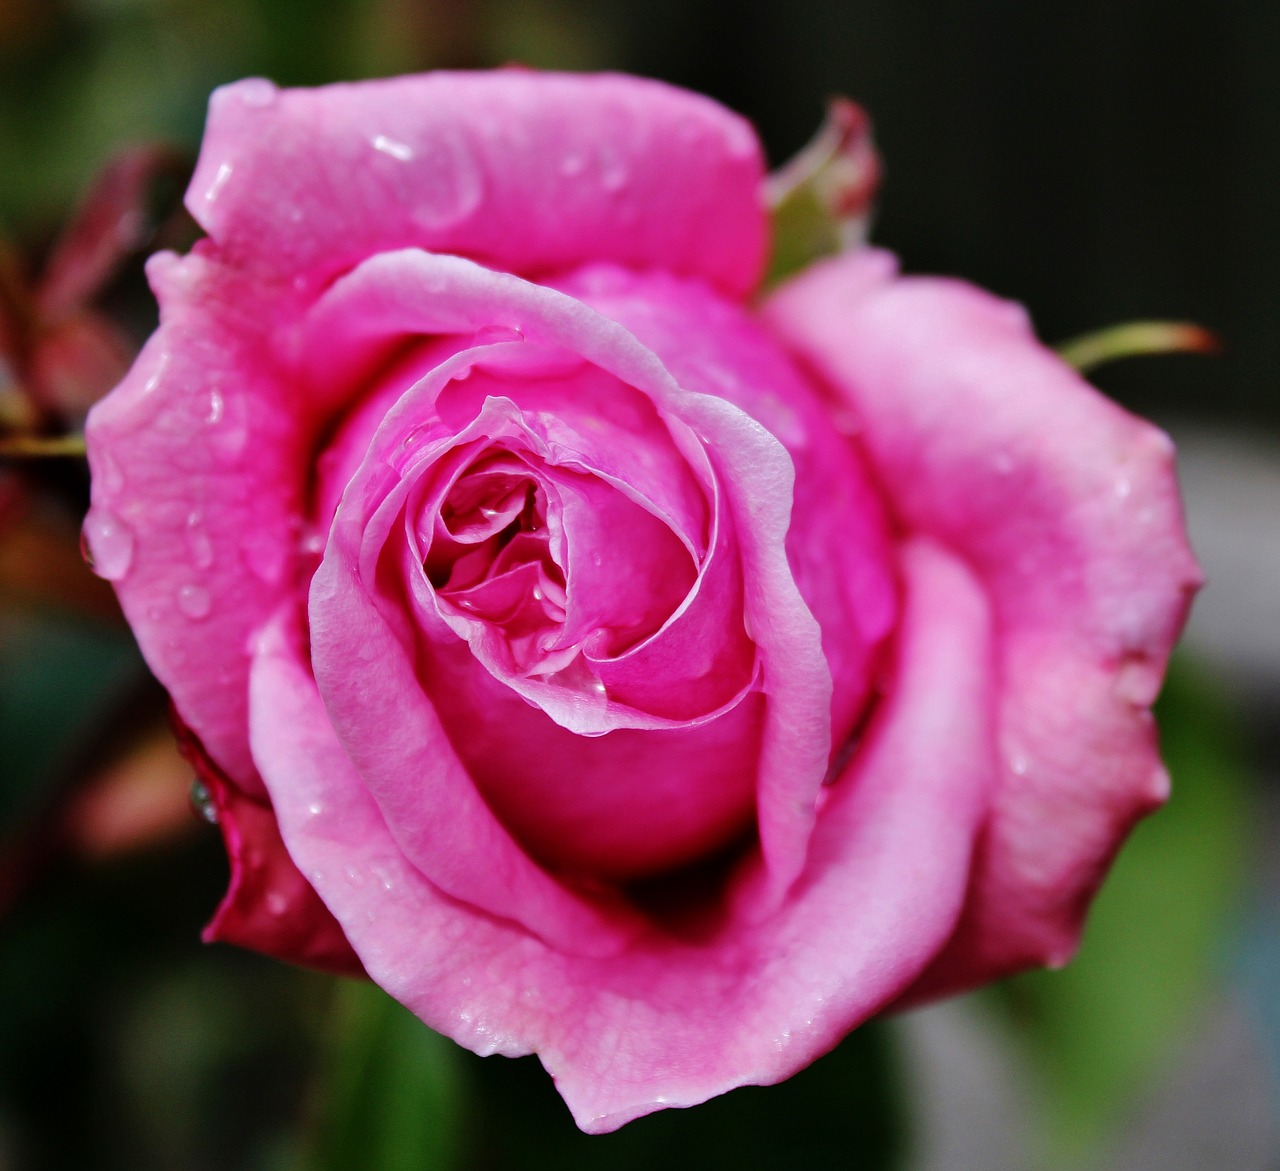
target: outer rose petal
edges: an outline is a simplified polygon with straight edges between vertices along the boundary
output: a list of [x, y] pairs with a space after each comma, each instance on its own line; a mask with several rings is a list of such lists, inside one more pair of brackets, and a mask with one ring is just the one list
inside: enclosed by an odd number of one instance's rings
[[122, 383], [91, 411], [85, 426], [94, 502], [84, 532], [100, 573], [110, 578], [149, 666], [171, 695], [178, 712], [230, 780], [262, 796], [247, 739], [247, 638], [297, 587], [293, 576], [311, 421], [265, 346], [264, 330], [277, 320], [277, 306], [257, 287], [199, 251], [180, 259], [167, 253], [152, 258], [147, 270], [161, 304], [161, 324]]
[[851, 406], [863, 423], [863, 439], [901, 526], [942, 540], [973, 564], [994, 606], [1002, 688], [998, 699], [1000, 782], [979, 849], [964, 919], [948, 950], [921, 983], [917, 996], [963, 987], [1031, 964], [1062, 964], [1074, 949], [1085, 909], [1111, 857], [1133, 822], [1162, 801], [1168, 790], [1148, 710], [1201, 575], [1187, 546], [1168, 437], [1104, 399], [1035, 340], [1022, 309], [955, 280], [889, 279], [893, 264], [881, 253], [847, 256], [815, 267], [780, 289], [765, 311], [777, 331]]
[[337, 917], [371, 976], [433, 1027], [478, 1052], [514, 1055], [537, 1051], [584, 1131], [603, 1132], [663, 1106], [690, 1105], [739, 1085], [776, 1083], [810, 1062], [907, 987], [949, 934], [962, 903], [972, 844], [994, 766], [989, 716], [993, 684], [988, 612], [980, 590], [962, 561], [924, 541], [903, 551], [906, 599], [895, 678], [857, 757], [834, 787], [814, 833], [808, 868], [775, 915], [761, 922], [730, 918], [705, 938], [686, 942], [655, 931], [613, 958], [567, 956], [511, 925], [444, 896], [406, 861], [358, 774], [349, 766], [283, 616], [260, 639], [251, 684], [252, 738], [289, 850]]
[[512, 71], [471, 74], [446, 72], [314, 89], [279, 90], [261, 78], [225, 86], [213, 95], [202, 151], [187, 201], [192, 213], [231, 262], [274, 277], [325, 280], [371, 255], [410, 246], [463, 254], [521, 274], [604, 260], [699, 275], [738, 295], [753, 287], [761, 275], [766, 243], [762, 155], [749, 124], [708, 99], [652, 81], [616, 75], [561, 75]]

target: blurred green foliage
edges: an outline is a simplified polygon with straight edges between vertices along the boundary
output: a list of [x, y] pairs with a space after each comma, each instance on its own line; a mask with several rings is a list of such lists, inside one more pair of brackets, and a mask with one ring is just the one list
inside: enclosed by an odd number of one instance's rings
[[668, 1110], [638, 1120], [607, 1136], [580, 1134], [537, 1059], [478, 1058], [430, 1032], [408, 1012], [371, 985], [346, 984], [338, 995], [319, 1125], [303, 1165], [318, 1171], [583, 1171], [650, 1171], [655, 1167], [732, 1167], [739, 1171], [773, 1171], [782, 1166], [826, 1167], [851, 1166], [870, 1171], [891, 1171], [900, 1165], [906, 1124], [891, 1027], [880, 1021], [857, 1031], [830, 1054], [780, 1086], [743, 1088], [691, 1110]]

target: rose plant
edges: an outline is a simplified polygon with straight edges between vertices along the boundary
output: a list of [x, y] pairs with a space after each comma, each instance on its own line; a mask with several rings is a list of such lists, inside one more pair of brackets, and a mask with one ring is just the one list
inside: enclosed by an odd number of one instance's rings
[[150, 261], [162, 322], [130, 373], [88, 420], [94, 498], [84, 534], [174, 706], [228, 844], [232, 884], [206, 935], [373, 979], [433, 1027], [479, 1053], [538, 1053], [583, 1129], [603, 1132], [650, 1111], [788, 1077], [874, 1013], [1071, 955], [1091, 896], [1130, 825], [1167, 795], [1149, 710], [1199, 576], [1185, 541], [1169, 440], [1101, 397], [1034, 338], [1023, 310], [956, 280], [898, 277], [890, 255], [863, 247], [819, 263], [753, 305], [769, 245], [761, 150], [749, 126], [711, 101], [648, 80], [510, 72], [421, 76], [304, 91], [248, 80], [217, 91], [187, 204], [208, 235], [189, 254]]

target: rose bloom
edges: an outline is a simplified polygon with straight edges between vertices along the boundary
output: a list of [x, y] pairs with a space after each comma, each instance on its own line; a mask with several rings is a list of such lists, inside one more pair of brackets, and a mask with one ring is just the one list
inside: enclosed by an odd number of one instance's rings
[[98, 572], [113, 581], [149, 664], [170, 693], [232, 858], [230, 890], [206, 933], [289, 959], [369, 976], [429, 1024], [477, 1053], [539, 1054], [582, 1129], [605, 1132], [649, 1111], [788, 1077], [874, 1013], [1071, 956], [1093, 891], [1130, 826], [1167, 796], [1149, 709], [1199, 576], [1186, 544], [1169, 439], [1104, 399], [1035, 339], [1022, 309], [953, 279], [900, 278], [888, 253], [862, 248], [819, 263], [754, 303], [769, 245], [761, 148], [748, 125], [711, 101], [648, 80], [512, 72], [421, 76], [300, 91], [247, 80], [216, 92], [187, 205], [208, 234], [187, 256], [157, 255], [149, 265], [162, 323], [121, 385], [92, 411], [87, 434], [94, 494], [85, 532]]

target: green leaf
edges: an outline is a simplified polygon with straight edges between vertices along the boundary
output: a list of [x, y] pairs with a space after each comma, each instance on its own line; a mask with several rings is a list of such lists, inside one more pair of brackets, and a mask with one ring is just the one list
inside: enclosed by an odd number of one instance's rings
[[141, 665], [133, 640], [126, 632], [73, 618], [10, 610], [0, 615], [0, 758], [4, 763], [5, 782], [0, 788], [0, 834], [9, 831], [44, 800], [49, 784], [57, 781], [83, 748], [84, 738], [99, 729], [128, 686], [141, 676]]
[[1094, 904], [1078, 957], [1062, 971], [1029, 973], [1006, 986], [1013, 1024], [1044, 1078], [1047, 1151], [1052, 1166], [1068, 1166], [1095, 1152], [1176, 1046], [1223, 966], [1245, 869], [1250, 803], [1237, 731], [1219, 695], [1184, 662], [1178, 662], [1157, 707], [1164, 757], [1174, 782], [1170, 804], [1140, 825], [1124, 849]]
[[467, 1115], [461, 1073], [462, 1051], [452, 1042], [436, 1034], [374, 985], [344, 980], [336, 986], [334, 1013], [334, 1047], [320, 1102], [321, 1113], [309, 1158], [304, 1165], [310, 1171], [443, 1171], [460, 1166], [462, 1125]]
[[825, 119], [814, 138], [788, 163], [769, 177], [767, 191], [773, 226], [773, 248], [766, 286], [774, 285], [818, 259], [854, 248], [864, 243], [879, 181], [880, 161], [873, 142], [869, 117], [858, 105], [842, 97], [831, 100]]

